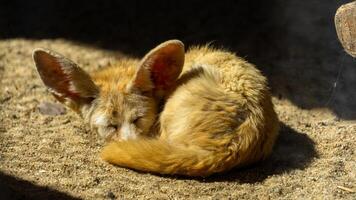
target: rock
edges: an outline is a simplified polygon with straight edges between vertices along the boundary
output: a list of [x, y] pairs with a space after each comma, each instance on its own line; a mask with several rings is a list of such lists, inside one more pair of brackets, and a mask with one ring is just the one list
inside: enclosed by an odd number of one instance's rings
[[351, 56], [356, 57], [356, 1], [350, 3], [342, 5], [337, 11], [335, 15], [335, 25], [337, 34], [340, 41], [346, 52], [350, 54]]

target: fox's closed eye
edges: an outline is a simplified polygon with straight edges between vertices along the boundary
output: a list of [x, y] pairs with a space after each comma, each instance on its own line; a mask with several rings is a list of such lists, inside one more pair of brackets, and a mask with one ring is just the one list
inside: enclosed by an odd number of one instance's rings
[[88, 97], [87, 99], [87, 103], [88, 101], [89, 103], [95, 100], [97, 98], [95, 97]]
[[141, 117], [137, 117], [132, 120], [132, 123], [136, 124], [137, 123], [138, 123], [141, 118], [142, 120], [142, 115]]

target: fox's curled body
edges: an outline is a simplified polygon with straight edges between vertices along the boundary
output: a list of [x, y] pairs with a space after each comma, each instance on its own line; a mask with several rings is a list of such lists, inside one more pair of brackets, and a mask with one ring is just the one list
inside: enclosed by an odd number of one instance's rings
[[[61, 56], [42, 50], [35, 51], [34, 56], [37, 67], [42, 79], [60, 101], [67, 104], [81, 114], [86, 121], [104, 137], [111, 141], [102, 151], [101, 156], [104, 160], [117, 165], [143, 171], [164, 174], [178, 174], [192, 176], [206, 176], [256, 162], [265, 159], [271, 152], [278, 133], [278, 119], [274, 110], [266, 79], [254, 66], [229, 52], [204, 46], [191, 48], [184, 54], [184, 48], [182, 43], [176, 40], [163, 43], [151, 51], [141, 62], [137, 60], [127, 60], [119, 62], [115, 65], [94, 73], [90, 77], [85, 74], [79, 79], [90, 79], [89, 89], [82, 89], [80, 80], [77, 84], [73, 74], [85, 73], [78, 68], [69, 72], [66, 68], [62, 66]], [[53, 86], [58, 84], [46, 79], [48, 62], [43, 61], [45, 56], [56, 58], [58, 67], [62, 70], [68, 84], [67, 88]], [[64, 92], [58, 90], [69, 90]]]

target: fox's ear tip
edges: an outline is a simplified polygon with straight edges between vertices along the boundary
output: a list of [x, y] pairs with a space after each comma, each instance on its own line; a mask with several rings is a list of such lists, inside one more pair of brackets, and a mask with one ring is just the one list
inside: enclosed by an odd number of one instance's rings
[[36, 60], [36, 58], [39, 58], [37, 57], [44, 53], [47, 54], [49, 54], [50, 50], [43, 48], [35, 48], [32, 52], [32, 56], [33, 60]]
[[56, 52], [49, 49], [43, 48], [35, 48], [32, 53], [32, 57], [35, 62], [36, 62], [44, 58], [62, 58], [65, 57], [60, 54]]
[[32, 53], [35, 54], [43, 52], [47, 53], [51, 50], [43, 48], [36, 48], [34, 49], [33, 49]]
[[183, 42], [181, 40], [177, 39], [170, 39], [172, 40], [167, 40], [175, 43], [183, 44]]
[[169, 44], [174, 44], [179, 46], [183, 48], [184, 48], [184, 44], [181, 40], [177, 39], [171, 39], [173, 40], [169, 40], [165, 42]]

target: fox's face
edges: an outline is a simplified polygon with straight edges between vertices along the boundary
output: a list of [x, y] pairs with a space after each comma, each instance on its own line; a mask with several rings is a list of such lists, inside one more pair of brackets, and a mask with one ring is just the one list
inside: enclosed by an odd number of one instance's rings
[[[99, 95], [89, 104], [81, 108], [81, 113], [85, 120], [90, 124], [93, 129], [97, 130], [100, 136], [107, 139], [123, 139], [121, 140], [134, 139], [140, 135], [146, 135], [150, 134], [150, 129], [155, 121], [157, 113], [157, 99], [153, 94], [153, 90], [143, 91], [137, 89], [131, 84], [135, 77], [136, 65], [128, 65], [126, 66], [118, 66], [112, 67], [100, 72], [93, 77], [94, 84], [98, 86]], [[126, 77], [124, 78], [115, 78], [115, 75], [119, 77]]]
[[173, 88], [176, 80], [181, 72], [184, 62], [184, 46], [180, 41], [172, 40], [161, 44], [147, 54], [140, 62], [126, 61], [122, 62], [117, 66], [107, 68], [97, 72], [90, 76], [73, 62], [58, 53], [49, 50], [41, 49], [36, 49], [33, 54], [33, 58], [35, 62], [37, 70], [42, 80], [52, 94], [61, 102], [80, 114], [100, 136], [108, 140], [123, 140], [134, 139], [140, 136], [151, 135], [150, 131], [156, 120], [157, 114], [157, 103], [161, 97], [172, 88]]

